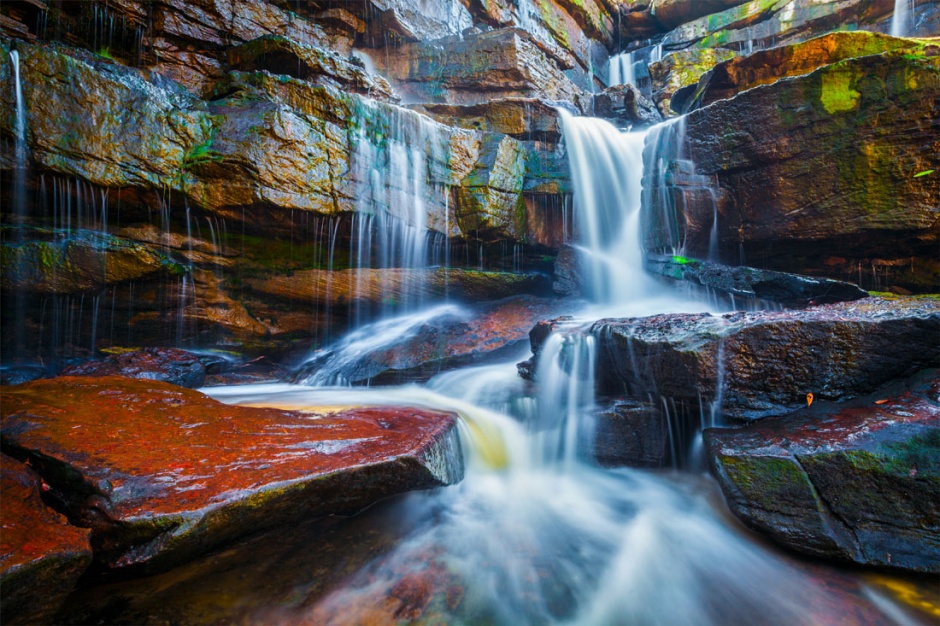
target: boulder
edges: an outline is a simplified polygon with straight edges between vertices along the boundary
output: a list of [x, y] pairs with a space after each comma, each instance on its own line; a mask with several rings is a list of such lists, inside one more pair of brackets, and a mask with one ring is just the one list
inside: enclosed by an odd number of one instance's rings
[[171, 348], [152, 347], [109, 356], [102, 361], [88, 361], [84, 363], [68, 366], [60, 372], [60, 376], [121, 376], [139, 379], [161, 381], [189, 388], [201, 387], [205, 380], [206, 368], [197, 356], [187, 351]]
[[820, 402], [784, 417], [769, 419], [742, 429], [709, 429], [704, 432], [710, 463], [733, 512], [748, 526], [795, 551], [870, 566], [936, 573], [940, 571], [940, 508], [937, 497], [940, 485], [940, 375], [935, 369], [869, 396], [844, 403]]
[[650, 64], [648, 69], [651, 82], [652, 98], [664, 118], [675, 115], [671, 100], [675, 94], [688, 87], [696, 85], [704, 75], [719, 63], [735, 57], [734, 51], [718, 48], [695, 48], [674, 52], [665, 56], [662, 60]]
[[593, 116], [604, 118], [610, 120], [619, 127], [629, 129], [639, 129], [649, 127], [662, 121], [662, 116], [653, 103], [645, 97], [635, 85], [629, 84], [622, 84], [605, 89], [602, 93], [593, 96]]
[[386, 382], [405, 382], [425, 380], [445, 369], [471, 364], [480, 364], [512, 354], [523, 345], [532, 326], [540, 319], [573, 308], [573, 304], [526, 296], [514, 296], [500, 301], [465, 307], [446, 305], [414, 315], [407, 315], [378, 322], [350, 334], [333, 346], [317, 351], [294, 377], [295, 381], [315, 382], [321, 384], [356, 384]]
[[737, 297], [754, 298], [781, 304], [787, 307], [797, 307], [857, 300], [868, 297], [868, 293], [853, 284], [836, 280], [814, 278], [747, 267], [731, 267], [708, 261], [701, 261], [679, 256], [648, 255], [645, 261], [645, 267], [652, 272], [672, 279], [691, 282], [715, 291]]
[[[940, 291], [940, 265], [935, 254], [940, 231], [936, 207], [940, 205], [940, 180], [930, 156], [940, 151], [937, 127], [940, 115], [933, 103], [940, 95], [940, 57], [892, 53], [854, 58], [827, 65], [808, 74], [753, 88], [689, 114], [669, 127], [676, 136], [670, 141], [650, 141], [645, 160], [663, 159], [666, 169], [649, 168], [643, 185], [651, 200], [643, 218], [647, 223], [646, 249], [666, 252], [681, 246], [687, 256], [706, 258], [715, 236], [719, 257], [768, 269], [850, 280], [872, 290], [894, 285], [913, 291]], [[714, 191], [702, 194], [702, 187], [682, 171], [694, 164], [695, 179], [708, 180]]]
[[[940, 363], [940, 348], [936, 340], [940, 327], [940, 302], [933, 298], [868, 299], [787, 311], [741, 312], [722, 314], [665, 314], [642, 318], [599, 320], [589, 329], [597, 341], [597, 376], [599, 388], [608, 394], [645, 401], [650, 393], [695, 407], [721, 397], [723, 414], [736, 419], [750, 420], [787, 413], [804, 404], [807, 392], [822, 400], [841, 400], [866, 394], [884, 384]], [[531, 343], [536, 354], [554, 326], [545, 322], [531, 331]]]
[[895, 38], [865, 31], [840, 31], [831, 33], [802, 42], [756, 51], [751, 55], [735, 57], [717, 64], [713, 69], [703, 75], [697, 83], [684, 88], [672, 98], [672, 108], [677, 112], [684, 113], [710, 104], [718, 100], [731, 98], [738, 93], [788, 77], [805, 75], [823, 66], [852, 58], [889, 52], [907, 52], [913, 54], [925, 54], [932, 49], [940, 55], [938, 45], [915, 40]]
[[0, 510], [0, 522], [3, 530], [0, 534], [0, 592], [3, 598], [3, 624], [31, 624], [52, 623], [55, 614], [91, 562], [92, 556], [88, 529], [69, 525], [65, 517], [45, 504], [40, 496], [50, 488], [30, 467], [4, 454], [0, 454], [0, 494], [3, 504]]
[[161, 382], [114, 377], [63, 377], [29, 383], [3, 391], [0, 430], [4, 450], [30, 461], [53, 490], [72, 520], [91, 527], [96, 563], [105, 568], [143, 567], [149, 570], [165, 568], [243, 536], [266, 529], [290, 527], [299, 520], [352, 512], [395, 493], [453, 483], [463, 476], [454, 415], [406, 408], [352, 408], [328, 415], [224, 405], [200, 393]]

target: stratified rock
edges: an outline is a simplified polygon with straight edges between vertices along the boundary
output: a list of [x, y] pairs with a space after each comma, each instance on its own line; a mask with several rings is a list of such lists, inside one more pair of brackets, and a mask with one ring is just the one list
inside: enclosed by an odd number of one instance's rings
[[851, 283], [826, 279], [822, 279], [747, 267], [734, 267], [677, 256], [648, 255], [644, 266], [650, 271], [673, 279], [692, 282], [716, 291], [746, 298], [757, 298], [791, 307], [797, 307], [857, 300], [868, 297], [868, 293]]
[[[411, 110], [285, 75], [233, 71], [218, 86], [211, 104], [197, 99], [174, 83], [73, 49], [24, 45], [19, 46], [29, 145], [33, 159], [47, 171], [78, 177], [99, 187], [150, 192], [155, 205], [166, 189], [183, 195], [190, 206], [267, 231], [291, 228], [290, 209], [329, 215], [347, 211], [391, 216], [412, 225], [418, 220], [428, 228], [451, 236], [521, 238], [528, 236], [526, 203], [523, 194], [564, 194], [568, 173], [560, 164], [556, 146], [520, 141], [504, 135], [447, 127]], [[3, 90], [0, 101], [12, 114], [0, 117], [0, 130], [13, 135], [13, 96]], [[11, 80], [8, 50], [0, 45], [0, 80]], [[424, 216], [414, 215], [413, 206], [424, 206]], [[523, 35], [510, 33], [512, 41], [527, 41]], [[388, 172], [405, 170], [405, 176], [388, 176]], [[71, 81], [82, 89], [61, 89]], [[263, 39], [279, 46], [284, 39]], [[470, 230], [461, 232], [461, 219]]]
[[515, 296], [504, 300], [468, 307], [444, 306], [419, 314], [392, 319], [368, 326], [348, 335], [335, 345], [319, 351], [295, 375], [294, 380], [331, 384], [338, 382], [349, 384], [375, 382], [405, 382], [426, 380], [440, 371], [470, 364], [481, 364], [518, 351], [527, 339], [530, 330], [537, 321], [572, 308], [571, 304], [528, 296]]
[[402, 45], [395, 55], [375, 53], [372, 57], [380, 72], [391, 80], [397, 91], [407, 98], [423, 102], [474, 105], [496, 98], [520, 97], [572, 101], [580, 94], [580, 89], [563, 73], [554, 60], [545, 54], [531, 35], [524, 30], [507, 28], [475, 35], [465, 39], [453, 38]]
[[419, 300], [446, 296], [455, 301], [476, 303], [486, 300], [495, 300], [522, 294], [546, 295], [550, 288], [546, 277], [536, 274], [518, 274], [438, 267], [429, 269], [379, 268], [368, 268], [345, 270], [308, 270], [256, 279], [247, 279], [246, 284], [255, 292], [291, 300], [298, 300], [322, 306], [379, 306], [389, 297], [409, 297]]
[[674, 112], [671, 102], [673, 95], [688, 86], [697, 85], [702, 76], [719, 63], [735, 57], [734, 51], [718, 48], [695, 48], [687, 50], [683, 50], [669, 54], [660, 61], [650, 64], [648, 68], [652, 86], [652, 97], [664, 117], [673, 116]]
[[940, 377], [935, 370], [870, 396], [843, 404], [818, 403], [785, 417], [770, 419], [742, 429], [709, 429], [704, 434], [712, 468], [734, 513], [749, 526], [788, 548], [804, 553], [867, 565], [935, 573], [940, 572], [940, 431]]
[[0, 592], [3, 598], [3, 624], [33, 624], [52, 623], [54, 615], [92, 560], [88, 529], [69, 525], [66, 519], [42, 501], [41, 494], [49, 488], [31, 468], [4, 454], [0, 454], [0, 497], [3, 503], [0, 513], [2, 528], [0, 535]]
[[748, 0], [653, 0], [650, 10], [653, 16], [666, 30], [670, 30], [684, 23], [734, 7], [745, 3]]
[[[864, 287], [877, 288], [864, 268], [878, 267], [878, 280], [886, 278], [880, 266], [897, 266], [886, 279], [906, 289], [935, 292], [940, 288], [940, 263], [937, 259], [940, 181], [932, 155], [940, 152], [940, 111], [933, 103], [940, 95], [940, 57], [888, 53], [843, 60], [807, 74], [751, 89], [684, 116], [684, 141], [681, 145], [657, 146], [659, 156], [669, 164], [665, 176], [652, 169], [643, 184], [650, 198], [646, 244], [648, 250], [671, 250], [681, 245], [689, 256], [705, 258], [710, 248], [717, 200], [717, 241], [720, 258], [732, 258], [769, 269], [852, 280]], [[700, 194], [677, 175], [683, 163], [692, 163], [697, 177], [715, 183], [715, 194]], [[854, 275], [838, 275], [834, 267], [854, 267]], [[662, 216], [675, 215], [677, 207], [681, 212], [673, 224], [664, 224]]]
[[288, 75], [307, 82], [341, 88], [379, 100], [395, 99], [390, 86], [384, 78], [368, 73], [365, 69], [334, 52], [300, 44], [280, 36], [268, 35], [227, 50], [229, 67], [235, 70], [251, 72], [265, 70], [273, 74]]
[[650, 126], [662, 121], [662, 116], [654, 104], [645, 97], [635, 85], [629, 84], [623, 84], [608, 88], [601, 93], [593, 96], [593, 116], [599, 117], [611, 120], [614, 124], [627, 129], [638, 129]]
[[157, 250], [125, 239], [90, 230], [38, 229], [8, 229], [4, 234], [6, 240], [0, 247], [0, 264], [2, 268], [0, 287], [7, 292], [17, 291], [39, 294], [69, 294], [99, 291], [108, 285], [145, 278], [182, 275], [187, 270]]
[[651, 405], [625, 401], [617, 401], [601, 407], [596, 416], [597, 421], [593, 447], [594, 457], [600, 465], [611, 467], [621, 466], [636, 467], [663, 467], [669, 462], [669, 444], [667, 424], [660, 412]]
[[71, 518], [91, 526], [96, 559], [104, 567], [146, 566], [150, 569], [164, 568], [245, 535], [273, 527], [288, 528], [298, 520], [352, 512], [392, 494], [457, 482], [463, 474], [453, 415], [405, 408], [350, 409], [329, 415], [223, 405], [199, 393], [160, 382], [115, 378], [60, 377], [26, 384], [3, 392], [1, 433], [4, 449], [31, 461], [46, 482], [59, 494]]
[[664, 39], [664, 44], [671, 49], [720, 47], [748, 51], [754, 48], [769, 47], [811, 37], [839, 28], [848, 30], [877, 23], [894, 9], [892, 0], [837, 0], [826, 2], [815, 0], [752, 0], [721, 12], [705, 16], [681, 25], [670, 32]]
[[[597, 378], [600, 388], [608, 393], [645, 401], [650, 393], [699, 407], [699, 401], [712, 402], [720, 392], [723, 414], [740, 419], [753, 419], [784, 414], [804, 404], [807, 392], [822, 400], [840, 400], [863, 395], [884, 384], [940, 363], [940, 346], [936, 341], [940, 328], [940, 301], [925, 298], [867, 299], [854, 302], [825, 305], [802, 310], [722, 314], [665, 314], [642, 318], [597, 321], [591, 329], [598, 346]], [[533, 330], [533, 347], [537, 353], [540, 346]]]
[[678, 112], [686, 112], [712, 103], [718, 100], [730, 98], [739, 93], [763, 84], [770, 84], [784, 77], [805, 75], [823, 66], [851, 58], [888, 52], [906, 52], [922, 55], [932, 47], [940, 55], [940, 47], [915, 40], [895, 38], [864, 31], [847, 32], [841, 31], [824, 35], [804, 42], [757, 51], [750, 55], [732, 58], [720, 63], [702, 77], [697, 83], [684, 89], [684, 94], [677, 93], [672, 102], [673, 109]]
[[138, 350], [110, 356], [101, 361], [91, 361], [66, 367], [59, 374], [63, 376], [121, 376], [140, 379], [161, 381], [189, 388], [195, 388], [203, 385], [206, 373], [206, 368], [197, 356], [187, 351], [171, 348], [147, 348], [142, 350]]
[[469, 105], [429, 104], [420, 105], [414, 108], [428, 115], [439, 122], [461, 128], [504, 134], [520, 140], [531, 139], [556, 142], [560, 140], [561, 132], [557, 110], [553, 103], [533, 98], [509, 98], [490, 100], [484, 103]]

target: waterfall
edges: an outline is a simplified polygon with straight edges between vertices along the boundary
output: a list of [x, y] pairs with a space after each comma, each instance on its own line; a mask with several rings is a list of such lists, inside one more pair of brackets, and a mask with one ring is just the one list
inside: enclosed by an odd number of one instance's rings
[[894, 9], [890, 30], [890, 35], [897, 37], [902, 37], [908, 35], [911, 29], [914, 9], [914, 0], [895, 0]]
[[608, 86], [612, 87], [616, 85], [627, 84], [636, 84], [636, 80], [634, 70], [634, 57], [633, 52], [626, 52], [611, 57], [609, 61], [608, 76]]
[[645, 133], [622, 133], [609, 123], [600, 119], [575, 117], [560, 109], [560, 114], [574, 190], [576, 245], [584, 261], [587, 295], [598, 303], [624, 304], [653, 295], [657, 288], [642, 268], [642, 253], [639, 234], [641, 187], [643, 171], [643, 150]]
[[18, 51], [13, 50], [9, 53], [13, 68], [15, 97], [15, 114], [14, 133], [15, 137], [13, 194], [12, 202], [17, 223], [21, 223], [26, 213], [26, 172], [27, 164], [26, 133], [26, 121], [25, 104], [22, 91], [20, 72], [20, 61]]

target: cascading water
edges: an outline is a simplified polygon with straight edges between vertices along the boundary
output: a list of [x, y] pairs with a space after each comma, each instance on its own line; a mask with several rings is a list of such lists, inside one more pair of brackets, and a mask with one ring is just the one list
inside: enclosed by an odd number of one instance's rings
[[611, 57], [609, 61], [608, 76], [608, 86], [612, 86], [624, 84], [636, 84], [636, 79], [634, 69], [634, 60], [632, 52], [626, 52]]
[[26, 138], [26, 115], [20, 75], [20, 62], [18, 50], [11, 50], [10, 56], [14, 77], [15, 109], [14, 136], [15, 134], [13, 196], [12, 200], [15, 215], [18, 223], [25, 217], [26, 207], [26, 175], [27, 161]]
[[911, 29], [913, 13], [914, 13], [914, 0], [895, 0], [894, 7], [894, 11], [890, 28], [890, 35], [897, 37], [902, 37], [908, 35]]

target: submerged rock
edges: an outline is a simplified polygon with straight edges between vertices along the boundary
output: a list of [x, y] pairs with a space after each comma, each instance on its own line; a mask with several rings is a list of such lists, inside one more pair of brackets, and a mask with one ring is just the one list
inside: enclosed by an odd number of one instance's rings
[[4, 505], [0, 509], [0, 590], [3, 600], [3, 624], [30, 624], [51, 623], [56, 612], [91, 562], [92, 556], [88, 529], [69, 525], [65, 517], [45, 504], [40, 496], [50, 488], [30, 467], [4, 454], [0, 454], [0, 497]]
[[448, 305], [410, 316], [406, 315], [372, 324], [352, 333], [335, 345], [319, 351], [294, 376], [295, 380], [315, 381], [320, 384], [351, 383], [403, 382], [425, 380], [443, 370], [470, 364], [481, 364], [516, 352], [523, 346], [534, 323], [548, 316], [573, 308], [573, 303], [560, 303], [556, 300], [522, 295], [463, 308]]
[[91, 527], [96, 560], [104, 568], [139, 566], [160, 570], [255, 531], [288, 527], [299, 520], [353, 512], [392, 494], [453, 483], [461, 479], [463, 471], [453, 414], [403, 408], [350, 409], [327, 415], [224, 405], [194, 391], [159, 382], [113, 377], [62, 377], [9, 388], [3, 392], [1, 433], [4, 450], [29, 460], [58, 496], [72, 521]]
[[814, 278], [747, 267], [734, 267], [677, 256], [647, 255], [645, 267], [652, 272], [677, 280], [688, 281], [721, 292], [735, 296], [760, 299], [781, 304], [788, 307], [797, 307], [857, 300], [868, 297], [868, 293], [853, 284], [836, 280]]
[[712, 468], [733, 512], [747, 525], [787, 547], [803, 553], [873, 566], [940, 573], [940, 418], [940, 373], [934, 370], [870, 396], [841, 404], [820, 402], [785, 417], [770, 419], [742, 429], [708, 429], [704, 434]]
[[197, 356], [187, 351], [171, 348], [161, 348], [153, 347], [110, 356], [101, 361], [91, 361], [66, 367], [59, 374], [63, 376], [121, 376], [140, 379], [161, 381], [189, 388], [201, 387], [205, 380], [206, 368]]

